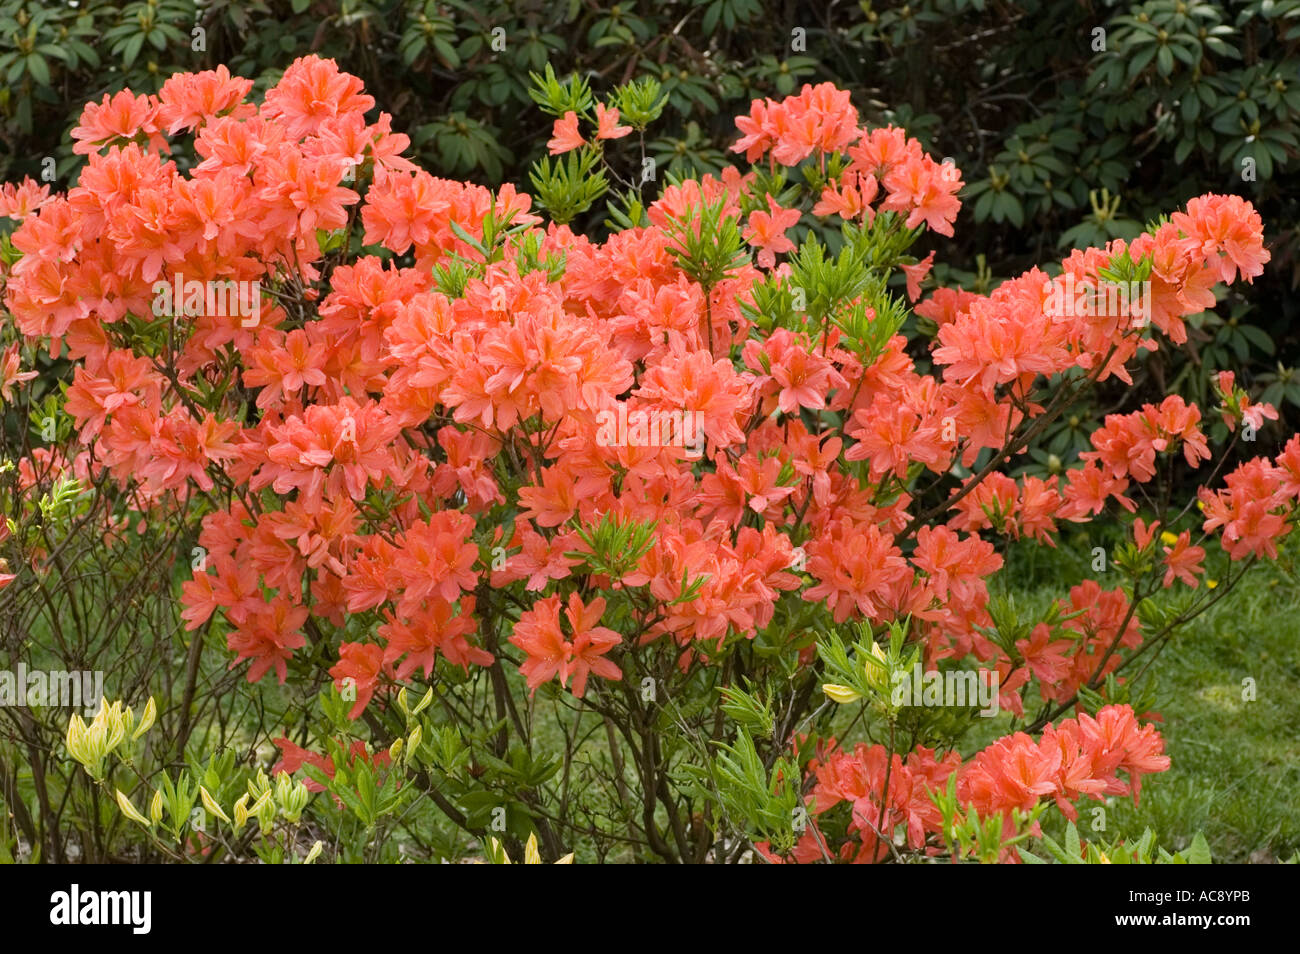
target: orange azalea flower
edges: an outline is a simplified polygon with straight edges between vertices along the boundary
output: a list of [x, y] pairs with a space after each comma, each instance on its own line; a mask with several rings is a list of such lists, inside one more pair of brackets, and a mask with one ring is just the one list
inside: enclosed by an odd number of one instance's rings
[[309, 615], [306, 607], [294, 607], [284, 597], [277, 597], [270, 603], [262, 603], [250, 611], [247, 619], [230, 632], [227, 638], [228, 646], [238, 654], [232, 667], [244, 659], [250, 659], [252, 663], [247, 674], [247, 681], [251, 683], [260, 680], [268, 670], [274, 668], [282, 685], [287, 677], [287, 660], [291, 658], [294, 650], [305, 645], [305, 637], [298, 631]]
[[605, 600], [598, 597], [585, 606], [578, 594], [572, 593], [563, 611], [568, 622], [571, 638], [566, 638], [560, 623], [560, 597], [554, 596], [538, 601], [531, 609], [523, 612], [509, 641], [525, 651], [527, 658], [519, 669], [532, 690], [558, 676], [562, 687], [573, 676], [571, 691], [577, 698], [584, 695], [589, 674], [593, 673], [607, 679], [620, 680], [623, 672], [604, 655], [623, 640], [617, 632], [596, 625], [605, 607]]
[[[340, 71], [334, 60], [324, 59], [313, 54], [296, 59], [285, 71], [279, 82], [267, 92], [261, 112], [262, 117], [276, 122], [283, 128], [287, 137], [293, 139], [316, 134], [323, 128], [349, 114], [364, 114], [375, 106], [374, 98], [362, 92], [363, 84], [359, 78]], [[234, 90], [218, 92], [214, 87], [210, 95], [228, 97]]]
[[0, 357], [0, 404], [11, 401], [14, 386], [36, 378], [39, 372], [34, 371], [20, 371], [20, 361], [19, 346], [16, 342], [8, 347]]
[[1248, 202], [1239, 196], [1210, 194], [1190, 199], [1185, 211], [1174, 212], [1169, 223], [1183, 232], [1191, 242], [1195, 243], [1221, 281], [1231, 282], [1238, 272], [1248, 281], [1261, 274], [1271, 255], [1262, 244], [1262, 223], [1258, 214]]
[[1175, 577], [1193, 588], [1198, 586], [1197, 576], [1205, 571], [1201, 565], [1206, 553], [1202, 547], [1190, 545], [1190, 531], [1183, 531], [1177, 538], [1172, 547], [1167, 546], [1163, 548], [1165, 555], [1164, 559], [1167, 569], [1163, 582], [1165, 588], [1171, 587]]
[[932, 250], [925, 259], [911, 265], [903, 264], [899, 266], [904, 273], [906, 280], [906, 287], [909, 300], [914, 302], [920, 297], [920, 286], [932, 268], [935, 252]]
[[91, 155], [112, 142], [133, 140], [138, 134], [146, 136], [151, 148], [165, 148], [165, 142], [159, 133], [158, 116], [159, 104], [151, 95], [136, 96], [128, 90], [123, 90], [112, 96], [105, 94], [100, 104], [88, 103], [82, 114], [79, 125], [72, 130], [71, 135], [75, 143], [73, 152], [80, 155]]
[[604, 611], [606, 603], [605, 598], [597, 597], [585, 606], [577, 593], [570, 595], [565, 611], [572, 633], [571, 649], [572, 653], [571, 672], [573, 676], [572, 694], [580, 698], [584, 695], [589, 673], [593, 673], [606, 679], [617, 680], [622, 679], [622, 671], [613, 661], [605, 658], [605, 654], [622, 642], [622, 637], [612, 630], [597, 625]]
[[568, 680], [573, 645], [565, 637], [560, 624], [560, 596], [551, 596], [533, 604], [532, 608], [522, 612], [508, 641], [524, 651], [527, 657], [519, 669], [532, 690], [558, 676], [562, 685]]
[[603, 104], [597, 103], [595, 107], [598, 124], [596, 139], [600, 140], [620, 138], [628, 135], [633, 131], [632, 127], [618, 125], [619, 113], [618, 108], [606, 108]]
[[1150, 544], [1154, 538], [1159, 525], [1159, 521], [1155, 521], [1149, 527], [1140, 517], [1134, 520], [1133, 528], [1134, 538], [1139, 549], [1145, 550]]
[[813, 210], [813, 215], [822, 216], [835, 214], [850, 222], [861, 214], [868, 225], [873, 221], [875, 213], [870, 204], [875, 199], [878, 189], [878, 183], [874, 175], [846, 172], [842, 176], [839, 189], [834, 182], [827, 184]]
[[571, 110], [566, 112], [562, 118], [554, 121], [552, 137], [547, 143], [550, 155], [559, 155], [586, 144], [578, 129], [578, 119], [576, 113]]
[[755, 211], [750, 214], [747, 227], [743, 233], [748, 242], [760, 250], [757, 259], [760, 267], [773, 268], [776, 254], [792, 251], [795, 246], [786, 236], [785, 232], [800, 221], [800, 213], [794, 209], [783, 209], [770, 194], [767, 198], [769, 212]]
[[0, 188], [0, 217], [6, 217], [21, 222], [48, 202], [50, 198], [50, 185], [39, 185], [29, 177], [25, 177], [20, 184], [5, 183]]
[[224, 64], [211, 71], [176, 74], [164, 83], [158, 94], [159, 103], [158, 122], [171, 135], [196, 127], [208, 120], [220, 116], [231, 115], [239, 120], [256, 114], [256, 107], [242, 101], [252, 88], [253, 80], [232, 76]]
[[831, 82], [815, 86], [805, 85], [798, 94], [787, 97], [779, 103], [770, 100], [753, 102], [750, 116], [736, 118], [736, 126], [744, 135], [731, 149], [745, 153], [747, 162], [755, 162], [771, 148], [774, 162], [793, 167], [815, 151], [828, 152], [842, 150], [858, 137], [857, 110], [851, 105], [849, 92], [837, 89]]
[[349, 719], [355, 719], [363, 712], [376, 690], [384, 668], [384, 652], [382, 647], [374, 644], [344, 642], [339, 645], [339, 660], [328, 672], [335, 677], [335, 684], [341, 690], [348, 686], [355, 692], [355, 701], [348, 715]]

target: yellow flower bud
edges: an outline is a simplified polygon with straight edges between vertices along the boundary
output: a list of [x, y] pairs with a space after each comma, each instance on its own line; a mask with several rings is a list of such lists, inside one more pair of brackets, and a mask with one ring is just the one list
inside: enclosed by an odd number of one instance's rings
[[83, 756], [82, 761], [89, 773], [98, 780], [102, 775], [101, 764], [108, 751], [107, 738], [107, 727], [101, 722], [95, 721], [90, 724], [85, 733], [82, 742]]
[[150, 816], [154, 825], [161, 822], [163, 815], [163, 799], [161, 790], [156, 790], [150, 804]]
[[430, 687], [412, 712], [413, 717], [419, 714], [430, 705], [434, 697], [434, 689]]
[[863, 697], [860, 694], [851, 688], [843, 685], [835, 684], [824, 684], [822, 687], [824, 693], [833, 701], [839, 704], [849, 704], [858, 701]]
[[276, 801], [279, 807], [283, 810], [291, 801], [293, 784], [289, 774], [282, 772], [276, 776], [274, 792]]
[[542, 864], [537, 841], [536, 833], [531, 833], [525, 847], [525, 853], [524, 864]]
[[408, 760], [415, 755], [422, 741], [422, 727], [418, 725], [412, 730], [407, 741], [407, 748], [409, 752]]
[[[248, 790], [251, 797], [257, 799], [264, 793], [268, 792], [270, 788], [270, 783], [264, 771], [259, 768], [256, 776], [250, 779], [248, 783]], [[251, 809], [250, 814], [256, 814], [256, 809]]]
[[494, 837], [489, 838], [489, 861], [493, 863], [508, 864], [512, 863], [500, 842]]
[[[866, 681], [869, 686], [879, 692], [884, 692], [887, 685], [887, 666], [883, 668], [864, 661], [864, 672]], [[871, 645], [871, 654], [883, 664], [887, 664], [887, 656], [878, 644], [873, 641]]]
[[97, 717], [88, 727], [85, 738], [89, 753], [94, 759], [103, 758], [109, 748], [110, 725]]
[[277, 781], [276, 801], [284, 818], [291, 823], [297, 823], [310, 797], [310, 793], [304, 784], [300, 782], [295, 785], [289, 783], [289, 777], [283, 773]]
[[249, 814], [257, 817], [260, 831], [264, 835], [272, 830], [277, 814], [276, 804], [268, 790], [251, 809]]
[[147, 703], [139, 725], [132, 734], [131, 739], [133, 741], [137, 740], [152, 727], [156, 719], [156, 706], [153, 697], [150, 696]]
[[[110, 710], [101, 708], [100, 715], [104, 715], [105, 738], [103, 755], [106, 755], [118, 746], [126, 738], [126, 728], [120, 702], [115, 702]], [[99, 721], [98, 715], [95, 721]]]
[[70, 719], [66, 735], [66, 745], [69, 755], [76, 761], [84, 765], [89, 761], [85, 745], [87, 732], [87, 728], [80, 716], [74, 713]]
[[117, 803], [122, 812], [129, 819], [138, 823], [147, 828], [152, 827], [151, 821], [137, 811], [126, 795], [119, 790], [115, 789], [115, 795]]
[[201, 784], [200, 789], [200, 794], [204, 807], [212, 814], [229, 825], [232, 821], [206, 789]]
[[304, 860], [303, 864], [311, 864], [319, 857], [323, 850], [323, 842], [317, 839]]

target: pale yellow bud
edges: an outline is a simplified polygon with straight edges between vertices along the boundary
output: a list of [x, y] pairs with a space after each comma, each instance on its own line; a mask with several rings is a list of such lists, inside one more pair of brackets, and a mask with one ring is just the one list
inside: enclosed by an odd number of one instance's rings
[[74, 713], [70, 719], [66, 735], [66, 746], [69, 754], [75, 761], [85, 764], [89, 761], [85, 744], [87, 732], [87, 728], [80, 716]]
[[534, 833], [530, 835], [525, 847], [525, 853], [524, 864], [542, 864], [536, 834]]
[[115, 795], [117, 803], [122, 812], [129, 819], [138, 823], [147, 828], [152, 827], [150, 820], [138, 812], [127, 796], [119, 790], [115, 789]]
[[231, 819], [221, 808], [205, 787], [200, 786], [200, 794], [203, 805], [209, 812], [224, 822], [230, 825]]
[[139, 725], [133, 732], [131, 737], [133, 741], [137, 740], [152, 727], [156, 719], [156, 705], [152, 696], [150, 696], [147, 703]]
[[839, 704], [849, 704], [859, 700], [863, 697], [850, 687], [837, 684], [824, 684], [822, 687], [824, 693], [833, 701]]
[[271, 830], [274, 824], [277, 812], [277, 808], [271, 792], [267, 790], [250, 809], [250, 815], [258, 817], [260, 831], [265, 834]]
[[[887, 686], [887, 668], [883, 668], [864, 662], [865, 679], [869, 686], [879, 692], [884, 692]], [[879, 645], [873, 641], [871, 645], [871, 654], [882, 663], [887, 663], [887, 655]]]
[[494, 863], [507, 864], [512, 863], [500, 842], [494, 836], [489, 839], [489, 861]]
[[412, 712], [413, 716], [418, 715], [432, 703], [434, 696], [434, 689], [430, 687]]
[[291, 778], [287, 773], [281, 772], [276, 777], [274, 790], [276, 803], [283, 809], [289, 802], [291, 798], [293, 785]]

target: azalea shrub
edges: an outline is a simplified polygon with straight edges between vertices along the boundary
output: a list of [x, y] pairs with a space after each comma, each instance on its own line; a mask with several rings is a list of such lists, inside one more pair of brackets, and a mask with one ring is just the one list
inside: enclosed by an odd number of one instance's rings
[[[1186, 320], [1268, 264], [1259, 214], [1238, 196], [1200, 195], [1139, 234], [1038, 267], [983, 294], [931, 286], [935, 256], [910, 251], [922, 235], [953, 236], [963, 176], [896, 126], [865, 128], [847, 93], [827, 83], [752, 104], [721, 174], [661, 179], [608, 144], [642, 141], [657, 107], [652, 88], [635, 81], [598, 97], [583, 81], [535, 76], [534, 99], [555, 121], [529, 192], [442, 179], [406, 158], [410, 145], [353, 76], [307, 55], [259, 100], [227, 69], [171, 76], [155, 95], [125, 92], [88, 104], [72, 136], [87, 165], [66, 193], [25, 180], [0, 192], [0, 212], [16, 225], [1, 245], [4, 314], [3, 590], [7, 658], [82, 669], [104, 618], [128, 630], [108, 653], [122, 666], [93, 717], [40, 706], [7, 715], [5, 759], [40, 766], [3, 789], [25, 846], [48, 857], [295, 861], [428, 859], [856, 862], [1177, 859], [1139, 832], [1108, 832], [1083, 847], [1072, 824], [1065, 848], [1043, 833], [1045, 819], [1139, 795], [1170, 764], [1146, 669], [1183, 626], [1288, 546], [1300, 496], [1300, 437], [1265, 447], [1260, 431], [1277, 413], [1220, 374], [1215, 405], [1202, 409], [1175, 395], [1109, 413], [1077, 465], [1058, 477], [1017, 474], [1031, 442], [1104, 382], [1125, 382], [1143, 351], [1187, 341]], [[1066, 581], [1045, 609], [1015, 604], [1002, 581], [1008, 547], [1084, 547], [1093, 575]], [[566, 224], [611, 188], [609, 236], [597, 241]], [[1225, 422], [1229, 437], [1212, 443], [1206, 418]]]

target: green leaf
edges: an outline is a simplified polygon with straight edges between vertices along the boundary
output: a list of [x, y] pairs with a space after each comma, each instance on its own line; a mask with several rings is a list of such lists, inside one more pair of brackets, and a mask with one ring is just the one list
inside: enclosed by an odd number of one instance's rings
[[1202, 832], [1198, 832], [1184, 854], [1188, 864], [1211, 864], [1212, 860], [1209, 846]]
[[138, 57], [146, 37], [144, 33], [137, 33], [126, 42], [123, 53], [123, 62], [126, 67], [131, 67]]
[[27, 71], [40, 86], [49, 86], [51, 82], [49, 68], [45, 59], [38, 54], [32, 53], [27, 56], [25, 60]]
[[1082, 857], [1082, 849], [1080, 839], [1077, 828], [1073, 822], [1069, 822], [1065, 835], [1066, 843], [1066, 850], [1071, 858], [1077, 859]]
[[1172, 52], [1168, 46], [1160, 46], [1157, 56], [1157, 68], [1159, 73], [1163, 76], [1168, 76], [1174, 70], [1174, 61]]

